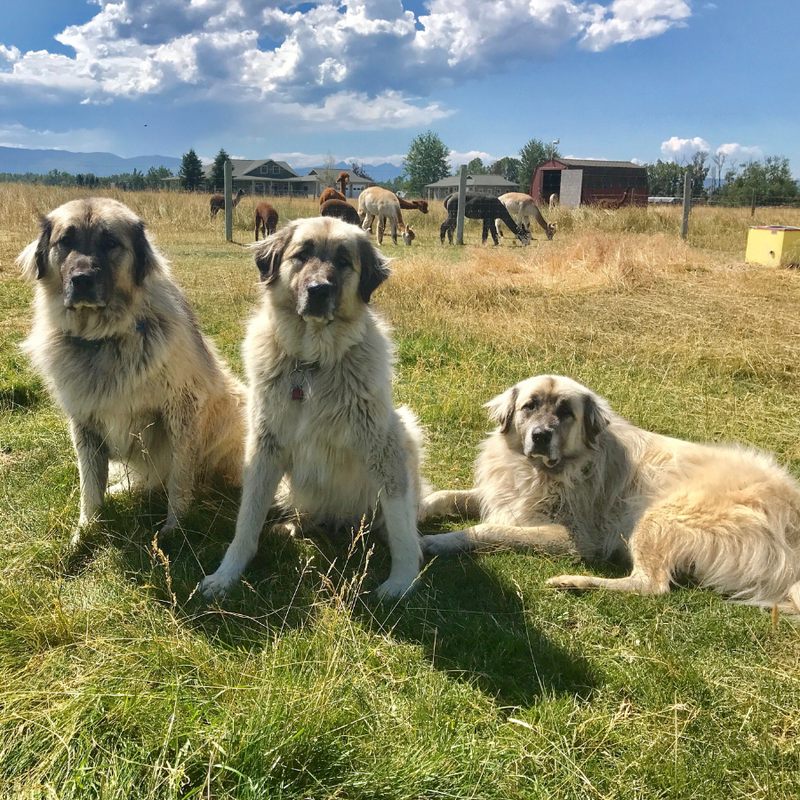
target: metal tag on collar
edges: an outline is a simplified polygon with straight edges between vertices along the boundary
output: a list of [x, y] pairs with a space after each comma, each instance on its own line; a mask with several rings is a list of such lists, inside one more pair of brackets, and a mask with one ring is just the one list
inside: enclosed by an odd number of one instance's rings
[[292, 385], [291, 394], [291, 400], [303, 402], [305, 398], [305, 393], [303, 387], [306, 379], [305, 374], [300, 361], [296, 358], [294, 368], [290, 375], [290, 380]]

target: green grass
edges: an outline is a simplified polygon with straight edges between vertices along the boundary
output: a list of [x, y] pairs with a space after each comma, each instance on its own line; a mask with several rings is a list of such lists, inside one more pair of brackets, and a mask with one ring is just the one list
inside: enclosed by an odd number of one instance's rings
[[[294, 540], [267, 533], [241, 585], [223, 603], [206, 605], [194, 591], [200, 576], [216, 567], [235, 526], [236, 492], [201, 491], [181, 531], [157, 550], [152, 537], [166, 510], [163, 496], [109, 502], [103, 527], [80, 562], [62, 557], [78, 516], [78, 478], [65, 421], [16, 347], [29, 324], [30, 289], [18, 280], [12, 258], [35, 233], [35, 213], [67, 200], [65, 191], [14, 187], [15, 199], [0, 193], [0, 208], [7, 222], [0, 237], [0, 680], [0, 798], [326, 798], [408, 800], [423, 798], [795, 798], [800, 784], [800, 628], [702, 591], [684, 587], [661, 599], [547, 591], [546, 578], [576, 568], [571, 560], [514, 555], [439, 560], [428, 566], [416, 595], [394, 608], [378, 605], [369, 593], [389, 569], [385, 548], [370, 537]], [[436, 210], [416, 224], [420, 238], [411, 249], [385, 245], [396, 275], [376, 293], [376, 304], [394, 325], [397, 347], [396, 399], [412, 406], [425, 424], [429, 443], [425, 476], [437, 487], [469, 486], [475, 449], [488, 428], [483, 403], [518, 379], [543, 371], [569, 373], [604, 394], [620, 413], [653, 430], [696, 440], [743, 441], [775, 452], [800, 476], [800, 387], [796, 355], [800, 329], [800, 287], [796, 273], [749, 267], [741, 262], [749, 213], [697, 209], [690, 248], [680, 245], [676, 211], [558, 212], [560, 227], [554, 243], [538, 241], [525, 252], [505, 240], [498, 253], [477, 247], [439, 248]], [[208, 331], [239, 374], [242, 331], [256, 301], [256, 272], [247, 249], [221, 242], [221, 224], [207, 220], [207, 198], [133, 194], [120, 197], [145, 216]], [[237, 209], [236, 239], [249, 242], [249, 213], [244, 201]], [[283, 219], [312, 213], [313, 205], [296, 201], [279, 208]], [[602, 574], [620, 574], [612, 565], [590, 565]]]

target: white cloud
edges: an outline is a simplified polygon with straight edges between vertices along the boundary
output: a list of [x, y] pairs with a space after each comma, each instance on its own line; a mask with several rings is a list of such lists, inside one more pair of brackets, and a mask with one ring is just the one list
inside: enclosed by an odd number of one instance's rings
[[604, 50], [616, 44], [654, 37], [662, 34], [672, 27], [685, 25], [685, 21], [691, 16], [691, 9], [685, 0], [614, 0], [610, 7], [593, 6], [594, 19], [586, 28], [580, 44], [585, 48], [596, 52]]
[[[327, 153], [309, 154], [298, 152], [289, 152], [285, 153], [270, 153], [270, 158], [285, 161], [295, 168], [309, 168], [322, 166], [331, 155]], [[355, 160], [361, 164], [368, 164], [377, 165], [388, 163], [399, 167], [405, 159], [405, 154], [377, 155], [354, 155], [340, 156], [333, 154], [333, 158], [336, 163], [343, 161], [348, 164]]]
[[746, 162], [752, 160], [758, 160], [764, 157], [764, 151], [758, 146], [744, 146], [737, 143], [726, 143], [717, 148], [716, 155], [725, 155], [728, 161]]
[[485, 166], [492, 164], [498, 158], [482, 151], [478, 151], [458, 152], [454, 150], [450, 150], [448, 157], [451, 169], [467, 164], [475, 158], [480, 158]]
[[669, 28], [684, 24], [691, 11], [684, 0], [616, 0], [608, 6], [584, 0], [463, 0], [457, 7], [448, 0], [427, 0], [426, 13], [416, 16], [398, 0], [320, 0], [318, 4], [286, 6], [275, 0], [95, 0], [101, 9], [88, 23], [66, 27], [55, 39], [75, 51], [72, 57], [45, 51], [22, 52], [10, 43], [0, 44], [0, 85], [17, 85], [52, 99], [77, 93], [88, 103], [174, 91], [230, 100], [260, 99], [304, 122], [336, 122], [351, 128], [385, 129], [423, 126], [450, 113], [438, 104], [419, 102], [433, 90], [497, 74], [517, 63], [549, 59], [568, 41], [580, 40], [581, 46], [598, 52], [619, 43], [659, 35]]
[[683, 139], [674, 136], [661, 144], [661, 153], [667, 160], [671, 160], [680, 163], [683, 161], [690, 161], [695, 154], [702, 151], [707, 153], [711, 151], [711, 147], [707, 141], [700, 137], [696, 137]]

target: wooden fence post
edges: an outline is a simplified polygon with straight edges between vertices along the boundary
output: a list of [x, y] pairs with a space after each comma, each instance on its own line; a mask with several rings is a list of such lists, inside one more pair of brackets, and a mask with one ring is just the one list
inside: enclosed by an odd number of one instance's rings
[[751, 217], [754, 217], [756, 208], [756, 194], [754, 190], [752, 194], [751, 209]]
[[456, 234], [456, 244], [463, 245], [465, 199], [466, 191], [467, 170], [466, 165], [462, 165], [460, 172], [459, 188], [458, 193], [458, 204]]
[[228, 242], [232, 242], [232, 212], [233, 208], [232, 203], [232, 162], [228, 159], [224, 164], [224, 190], [225, 212], [225, 235]]
[[683, 213], [681, 235], [684, 240], [688, 235], [689, 217], [691, 208], [692, 172], [692, 167], [687, 167], [685, 172], [684, 183], [683, 208]]

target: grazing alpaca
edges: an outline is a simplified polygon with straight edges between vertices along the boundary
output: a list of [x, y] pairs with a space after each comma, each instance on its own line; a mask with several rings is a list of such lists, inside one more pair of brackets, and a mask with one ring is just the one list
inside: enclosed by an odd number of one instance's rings
[[255, 241], [259, 241], [259, 231], [261, 231], [264, 239], [268, 236], [276, 232], [278, 220], [278, 213], [273, 206], [265, 202], [260, 202], [255, 209]]
[[348, 172], [342, 171], [337, 177], [336, 181], [339, 185], [342, 196], [346, 199], [346, 187], [350, 181]]
[[[530, 217], [533, 216], [550, 241], [555, 233], [555, 226], [547, 223], [530, 195], [519, 192], [509, 192], [497, 198], [515, 219], [518, 226], [523, 226], [530, 236]], [[502, 227], [503, 220], [497, 218], [495, 222], [495, 227], [499, 236], [503, 236]]]
[[418, 200], [410, 201], [403, 199], [405, 198], [398, 197], [401, 209], [414, 210], [419, 210], [424, 214], [428, 214], [428, 202], [425, 200]]
[[345, 202], [347, 202], [345, 195], [333, 188], [328, 188], [324, 189], [319, 198], [319, 203], [320, 207], [326, 202], [333, 199], [339, 200]]
[[618, 209], [631, 200], [632, 201], [633, 189], [631, 188], [626, 189], [621, 198], [617, 200], [611, 199], [598, 199], [594, 205], [598, 208], [610, 210], [614, 210]]
[[402, 218], [400, 203], [398, 198], [393, 192], [379, 187], [373, 186], [365, 190], [360, 194], [358, 202], [358, 212], [363, 221], [362, 228], [366, 231], [371, 231], [372, 222], [377, 218], [378, 222], [377, 229], [378, 244], [382, 244], [386, 219], [390, 221], [391, 234], [393, 243], [397, 245], [397, 231], [405, 228]]
[[416, 235], [411, 226], [412, 225], [407, 225], [404, 232], [402, 234], [402, 238], [405, 245], [410, 246], [416, 237]]
[[353, 225], [360, 226], [361, 220], [356, 209], [345, 201], [337, 199], [331, 199], [324, 202], [320, 208], [320, 216], [325, 217], [335, 217]]
[[[224, 195], [213, 195], [210, 200], [210, 214], [213, 219], [219, 211], [224, 209], [225, 203]], [[244, 189], [240, 188], [233, 197], [232, 202], [232, 206], [234, 209], [245, 195]]]
[[[498, 218], [507, 226], [523, 245], [528, 245], [530, 241], [530, 233], [516, 224], [503, 204], [498, 198], [474, 193], [466, 193], [464, 213], [466, 218], [483, 220], [482, 242], [486, 242], [489, 234], [491, 234], [494, 244], [498, 246], [499, 242], [493, 221]], [[447, 233], [449, 244], [453, 244], [453, 232], [456, 228], [458, 208], [458, 194], [454, 193], [447, 196], [444, 201], [444, 205], [448, 213], [448, 217], [442, 224], [440, 230], [440, 240], [443, 245]]]

